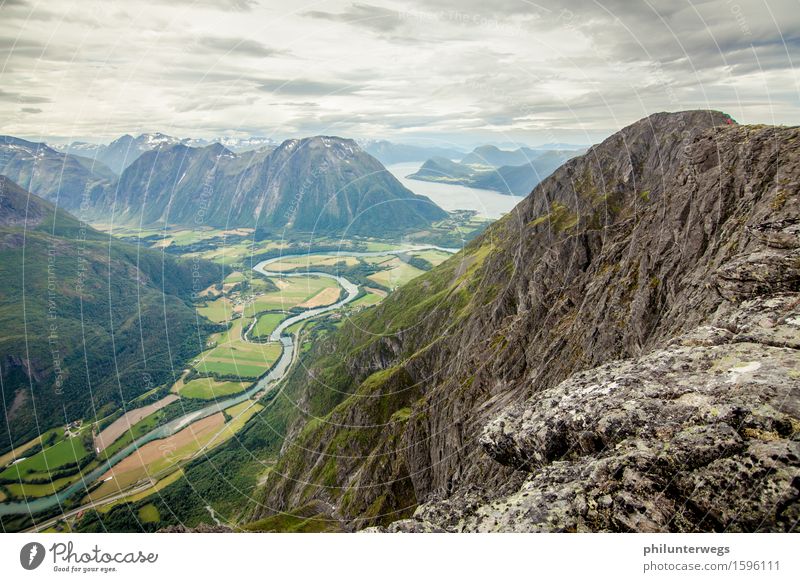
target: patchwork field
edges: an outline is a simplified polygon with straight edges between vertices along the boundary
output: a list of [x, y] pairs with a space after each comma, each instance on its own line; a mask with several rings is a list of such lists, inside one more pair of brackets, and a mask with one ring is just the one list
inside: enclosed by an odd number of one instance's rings
[[[172, 436], [148, 443], [113, 467], [101, 477], [102, 485], [89, 495], [88, 499], [98, 500], [126, 489], [138, 483], [165, 475], [171, 468], [191, 458], [200, 451], [218, 446], [234, 436], [245, 424], [249, 419], [264, 407], [247, 399], [246, 401], [193, 423]], [[131, 496], [131, 500], [143, 498], [154, 493], [180, 477], [172, 473], [146, 490]], [[226, 414], [231, 420], [225, 423]]]
[[113, 443], [134, 425], [144, 418], [177, 400], [178, 396], [170, 394], [163, 398], [149, 405], [128, 411], [122, 416], [107, 427], [98, 435], [94, 438], [94, 446], [101, 452]]
[[94, 501], [119, 492], [145, 479], [157, 477], [176, 464], [189, 458], [213, 438], [224, 425], [224, 414], [220, 412], [197, 421], [170, 437], [149, 442], [141, 447], [135, 452], [110, 469], [100, 479], [103, 484], [90, 494], [89, 498]]
[[311, 299], [325, 289], [335, 289], [338, 297], [339, 287], [334, 280], [324, 277], [301, 276], [273, 280], [280, 289], [276, 292], [261, 294], [253, 298], [253, 301], [246, 305], [243, 312], [245, 316], [250, 317], [265, 311], [285, 311], [297, 306]]
[[225, 378], [255, 379], [262, 375], [277, 361], [283, 349], [279, 342], [262, 344], [244, 340], [242, 334], [244, 325], [249, 323], [249, 319], [239, 318], [233, 321], [229, 330], [218, 335], [216, 346], [202, 354], [199, 360], [192, 367], [203, 375], [210, 374]]

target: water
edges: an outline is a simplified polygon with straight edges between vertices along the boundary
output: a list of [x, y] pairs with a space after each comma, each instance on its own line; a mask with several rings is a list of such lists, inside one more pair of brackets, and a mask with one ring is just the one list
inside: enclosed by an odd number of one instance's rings
[[414, 193], [427, 196], [435, 203], [446, 211], [462, 210], [475, 210], [480, 216], [492, 219], [496, 219], [512, 210], [522, 199], [521, 197], [506, 195], [493, 191], [466, 187], [464, 186], [408, 179], [406, 176], [415, 172], [419, 169], [421, 163], [403, 163], [386, 166], [387, 168], [403, 185]]
[[[294, 342], [292, 337], [282, 334], [291, 325], [339, 308], [354, 300], [359, 292], [359, 287], [343, 277], [321, 272], [284, 273], [267, 271], [265, 267], [274, 262], [308, 256], [304, 255], [288, 255], [263, 261], [254, 266], [254, 270], [269, 276], [282, 277], [306, 276], [311, 275], [334, 279], [346, 292], [345, 297], [332, 305], [311, 309], [290, 317], [283, 321], [270, 335], [270, 341], [280, 341], [283, 347], [281, 355], [269, 372], [247, 391], [224, 400], [214, 402], [203, 408], [167, 422], [141, 437], [119, 451], [75, 483], [53, 495], [29, 500], [0, 503], [0, 515], [26, 514], [33, 515], [60, 505], [74, 494], [85, 490], [108, 470], [142, 446], [154, 440], [165, 438], [174, 434], [194, 422], [247, 400], [253, 395], [272, 386], [282, 379], [292, 362], [294, 355]], [[419, 245], [391, 251], [361, 252], [311, 253], [317, 256], [380, 256], [399, 253], [412, 250], [434, 249], [452, 253], [458, 250], [428, 245]]]

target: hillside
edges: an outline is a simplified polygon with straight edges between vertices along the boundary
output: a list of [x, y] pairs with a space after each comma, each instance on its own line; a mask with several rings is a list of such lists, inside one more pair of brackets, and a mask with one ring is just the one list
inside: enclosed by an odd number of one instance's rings
[[235, 154], [218, 144], [202, 148], [191, 148], [180, 144], [162, 147], [144, 154], [125, 170], [116, 186], [108, 190], [95, 211], [100, 215], [113, 215], [116, 221], [216, 226], [221, 227], [262, 227], [280, 232], [284, 229], [306, 232], [332, 232], [352, 234], [375, 234], [423, 227], [446, 217], [446, 213], [425, 197], [416, 195], [405, 188], [376, 160], [361, 150], [352, 140], [330, 137], [316, 137], [299, 140], [287, 140], [274, 150], [261, 150]]
[[6, 178], [0, 176], [0, 276], [4, 282], [0, 295], [0, 326], [4, 331], [0, 343], [3, 396], [2, 411], [10, 430], [0, 433], [0, 451], [36, 436], [45, 429], [106, 412], [156, 386], [173, 380], [187, 358], [201, 351], [212, 324], [197, 315], [190, 302], [193, 287], [203, 289], [221, 276], [219, 266], [203, 261], [191, 264], [161, 253], [114, 241], [37, 196], [31, 195]]
[[35, 194], [69, 210], [76, 211], [84, 204], [90, 204], [114, 178], [113, 172], [103, 164], [84, 157], [61, 153], [42, 143], [36, 143], [9, 136], [0, 136], [0, 175], [8, 177], [13, 182], [21, 185]]
[[250, 517], [250, 529], [280, 529], [290, 516], [300, 516], [308, 526], [353, 530], [375, 525], [398, 531], [791, 531], [800, 517], [798, 481], [800, 416], [800, 255], [800, 128], [738, 125], [714, 110], [656, 114], [625, 128], [558, 169], [511, 212], [455, 256], [349, 322], [305, 356], [281, 393], [295, 412], [278, 462], [271, 470]]

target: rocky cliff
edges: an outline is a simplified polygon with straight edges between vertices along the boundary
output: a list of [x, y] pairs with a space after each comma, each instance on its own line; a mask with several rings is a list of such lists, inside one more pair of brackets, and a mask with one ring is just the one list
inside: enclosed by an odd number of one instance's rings
[[728, 116], [710, 110], [655, 114], [628, 127], [559, 168], [510, 213], [453, 258], [399, 290], [378, 307], [362, 313], [304, 358], [284, 389], [298, 416], [252, 515], [256, 528], [282, 512], [328, 521], [343, 529], [386, 526], [391, 530], [635, 531], [792, 530], [800, 516], [800, 223], [800, 129], [736, 125]]

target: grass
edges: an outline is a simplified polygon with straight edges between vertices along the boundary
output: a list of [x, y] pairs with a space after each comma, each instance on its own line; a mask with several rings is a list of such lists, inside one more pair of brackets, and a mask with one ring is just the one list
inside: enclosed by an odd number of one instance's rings
[[252, 384], [244, 382], [218, 381], [211, 377], [204, 377], [194, 379], [182, 386], [178, 392], [181, 396], [186, 398], [208, 400], [239, 393], [244, 391]]
[[233, 303], [226, 297], [221, 297], [215, 300], [207, 302], [206, 306], [198, 307], [197, 310], [198, 314], [207, 318], [216, 323], [223, 323], [229, 321], [233, 314]]
[[374, 305], [380, 302], [383, 298], [373, 293], [367, 293], [350, 304], [355, 307], [362, 306], [369, 306]]
[[12, 462], [16, 459], [25, 456], [24, 452], [39, 444], [48, 437], [52, 433], [61, 431], [57, 428], [47, 432], [43, 435], [41, 435], [23, 444], [0, 456], [0, 468]]
[[84, 446], [83, 436], [79, 436], [60, 441], [36, 454], [9, 467], [0, 474], [1, 479], [24, 480], [26, 475], [30, 473], [47, 473], [65, 465], [77, 463], [92, 453]]
[[26, 498], [30, 499], [52, 495], [74, 482], [80, 476], [76, 475], [75, 476], [65, 477], [46, 484], [15, 483], [4, 485], [11, 495], [16, 498]]
[[314, 270], [316, 266], [335, 267], [341, 263], [348, 267], [359, 265], [359, 260], [355, 257], [343, 255], [339, 256], [311, 255], [305, 256], [296, 257], [285, 259], [271, 264], [267, 267], [271, 271], [281, 272]]
[[264, 374], [280, 356], [283, 348], [279, 342], [263, 344], [247, 342], [242, 339], [243, 327], [250, 322], [242, 317], [233, 321], [230, 329], [217, 335], [213, 339], [217, 342], [216, 346], [202, 354], [200, 358], [194, 365], [194, 369], [205, 375], [210, 374], [225, 379], [255, 379]]
[[259, 317], [251, 332], [251, 336], [254, 338], [267, 338], [283, 320], [288, 317], [286, 313], [265, 313]]
[[159, 512], [156, 506], [150, 503], [139, 508], [138, 513], [139, 520], [143, 523], [158, 523], [161, 519]]
[[389, 268], [369, 276], [369, 279], [382, 286], [392, 289], [401, 286], [425, 272], [412, 266], [402, 261], [398, 258], [395, 258], [380, 265]]

